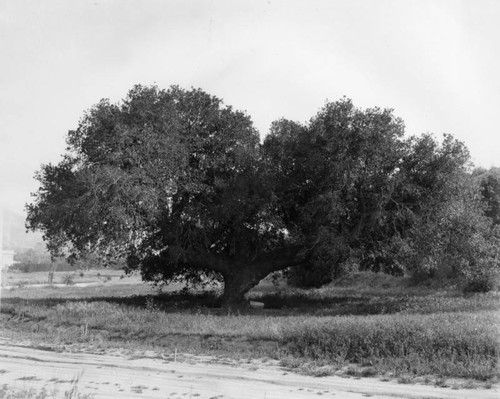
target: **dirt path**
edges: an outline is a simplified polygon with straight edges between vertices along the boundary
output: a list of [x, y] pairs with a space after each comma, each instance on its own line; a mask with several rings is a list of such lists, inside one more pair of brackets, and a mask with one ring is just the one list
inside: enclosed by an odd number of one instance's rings
[[11, 389], [46, 388], [51, 391], [56, 387], [61, 394], [72, 386], [71, 380], [79, 377], [78, 392], [93, 393], [95, 398], [173, 398], [226, 399], [230, 398], [267, 399], [279, 398], [296, 399], [316, 397], [359, 398], [371, 397], [378, 398], [499, 398], [498, 388], [490, 389], [457, 390], [421, 385], [406, 385], [369, 378], [359, 379], [335, 377], [309, 377], [286, 372], [277, 366], [259, 363], [241, 364], [225, 364], [215, 363], [210, 358], [183, 356], [182, 361], [157, 358], [131, 358], [123, 353], [99, 355], [84, 353], [61, 353], [30, 348], [0, 338], [0, 387], [5, 384]]

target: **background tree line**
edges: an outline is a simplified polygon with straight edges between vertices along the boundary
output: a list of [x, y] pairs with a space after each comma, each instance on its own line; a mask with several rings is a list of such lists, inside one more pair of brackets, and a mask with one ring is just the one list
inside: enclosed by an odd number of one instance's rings
[[77, 128], [68, 132], [66, 153], [58, 164], [43, 165], [37, 175], [41, 186], [28, 207], [28, 227], [41, 230], [51, 253], [76, 259], [83, 254], [95, 253], [105, 260], [126, 259], [126, 270], [140, 270], [144, 279], [164, 284], [179, 279], [195, 283], [216, 279], [224, 281], [223, 303], [228, 306], [243, 306], [245, 293], [270, 273], [284, 271], [293, 284], [312, 286], [324, 284], [356, 268], [397, 274], [410, 273], [421, 279], [443, 275], [457, 277], [469, 289], [490, 290], [499, 269], [498, 170], [473, 170], [466, 146], [447, 134], [438, 142], [432, 135], [404, 136], [404, 123], [389, 109], [359, 109], [347, 98], [327, 104], [306, 124], [282, 119], [275, 122], [262, 143], [248, 115], [223, 104], [221, 100], [198, 89], [184, 90], [175, 86], [165, 91], [153, 86], [135, 86], [118, 105], [104, 99], [84, 114]]
[[[16, 271], [24, 273], [56, 271], [84, 271], [92, 269], [96, 269], [104, 267], [98, 255], [94, 254], [88, 254], [70, 262], [64, 257], [53, 258], [41, 244], [37, 246], [16, 252], [14, 257], [15, 263], [9, 267], [9, 271]], [[124, 262], [117, 262], [111, 266], [116, 269], [122, 269], [124, 266]]]

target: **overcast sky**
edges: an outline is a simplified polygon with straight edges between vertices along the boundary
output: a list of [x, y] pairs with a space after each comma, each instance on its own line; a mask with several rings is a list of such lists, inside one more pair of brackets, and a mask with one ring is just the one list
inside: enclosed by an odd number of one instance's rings
[[271, 122], [282, 117], [306, 123], [325, 102], [347, 96], [359, 107], [390, 107], [406, 122], [407, 134], [450, 133], [466, 143], [476, 164], [483, 167], [500, 166], [500, 132], [498, 119], [500, 106], [500, 1], [390, 0], [259, 1], [253, 0], [132, 1], [122, 0], [40, 1], [0, 0], [0, 201], [19, 213], [37, 186], [32, 176], [42, 163], [57, 162], [64, 149], [66, 132], [76, 126], [84, 111], [104, 97], [118, 102], [134, 84], [156, 84], [165, 88], [175, 83], [185, 88], [198, 87], [223, 99], [225, 103], [248, 112], [263, 137]]

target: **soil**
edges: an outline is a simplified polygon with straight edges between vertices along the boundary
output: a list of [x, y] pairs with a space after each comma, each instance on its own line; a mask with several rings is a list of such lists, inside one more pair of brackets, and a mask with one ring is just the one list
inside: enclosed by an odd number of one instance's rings
[[226, 359], [173, 353], [168, 355], [151, 351], [136, 353], [122, 350], [104, 351], [100, 354], [88, 353], [61, 352], [31, 347], [27, 344], [0, 338], [0, 387], [5, 386], [13, 390], [46, 388], [50, 392], [57, 390], [62, 394], [76, 384], [78, 391], [83, 394], [90, 393], [95, 398], [174, 398], [225, 399], [233, 398], [264, 399], [280, 398], [295, 399], [318, 397], [355, 398], [462, 398], [499, 398], [498, 388], [454, 389], [418, 384], [400, 384], [395, 381], [383, 381], [373, 378], [345, 378], [336, 376], [320, 377], [305, 376], [292, 373], [280, 367], [276, 362], [261, 360], [237, 361]]

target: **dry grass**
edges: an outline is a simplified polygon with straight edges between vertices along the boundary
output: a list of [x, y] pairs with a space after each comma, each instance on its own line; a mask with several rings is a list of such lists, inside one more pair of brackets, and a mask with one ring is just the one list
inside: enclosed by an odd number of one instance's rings
[[248, 310], [243, 314], [228, 313], [219, 308], [216, 294], [187, 295], [174, 293], [131, 295], [138, 286], [107, 286], [97, 291], [90, 287], [38, 291], [36, 295], [25, 289], [11, 291], [3, 298], [1, 313], [1, 335], [28, 339], [52, 348], [83, 347], [87, 350], [100, 351], [115, 348], [155, 349], [159, 353], [168, 354], [174, 351], [229, 356], [239, 358], [253, 358], [266, 356], [281, 360], [288, 367], [301, 369], [314, 375], [324, 375], [347, 370], [347, 366], [357, 364], [358, 376], [387, 375], [404, 378], [431, 375], [441, 378], [456, 377], [495, 382], [499, 375], [498, 362], [500, 351], [498, 314], [500, 293], [493, 293], [464, 297], [456, 291], [430, 290], [417, 287], [399, 291], [383, 278], [384, 287], [355, 291], [356, 285], [307, 291], [278, 288], [263, 284], [251, 294], [251, 298], [265, 301], [266, 310]]
[[79, 391], [78, 385], [79, 383], [79, 378], [76, 378], [71, 381], [72, 385], [70, 389], [62, 392], [56, 389], [50, 390], [44, 387], [40, 389], [30, 388], [19, 389], [15, 388], [9, 388], [7, 384], [2, 385], [0, 388], [0, 399], [94, 399], [94, 394], [85, 394]]
[[281, 331], [281, 339], [284, 346], [294, 355], [306, 358], [323, 360], [337, 364], [353, 363], [370, 365], [379, 371], [390, 372], [396, 375], [420, 375], [431, 374], [448, 377], [472, 378], [486, 380], [494, 378], [498, 375], [498, 361], [500, 354], [500, 345], [498, 334], [499, 319], [496, 312], [485, 312], [475, 314], [461, 313], [440, 313], [428, 315], [412, 314], [404, 314], [361, 316], [351, 316], [301, 319], [292, 325], [284, 326]]

